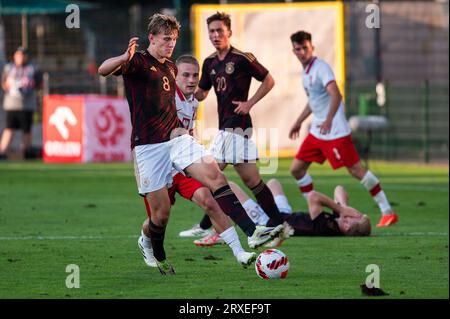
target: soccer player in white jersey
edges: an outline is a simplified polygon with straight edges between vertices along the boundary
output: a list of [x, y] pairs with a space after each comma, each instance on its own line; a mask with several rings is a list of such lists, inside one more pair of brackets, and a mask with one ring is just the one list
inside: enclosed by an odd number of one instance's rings
[[314, 56], [314, 49], [311, 34], [303, 31], [299, 31], [291, 35], [291, 40], [294, 53], [303, 66], [302, 80], [304, 88], [308, 97], [308, 103], [290, 130], [289, 137], [293, 139], [297, 138], [302, 124], [312, 112], [313, 116], [310, 131], [291, 164], [291, 173], [297, 181], [300, 190], [306, 198], [309, 192], [313, 190], [313, 181], [307, 171], [312, 161], [322, 164], [327, 158], [334, 170], [345, 166], [351, 175], [358, 179], [363, 186], [368, 190], [380, 209], [382, 216], [376, 227], [384, 227], [392, 225], [398, 221], [398, 217], [393, 211], [377, 177], [361, 163], [359, 156], [352, 141], [351, 130], [345, 116], [345, 110], [340, 92], [335, 80], [334, 74], [330, 66], [323, 60]]
[[[216, 231], [205, 231], [204, 234], [209, 233], [213, 238], [214, 242], [219, 243], [227, 243], [232, 250], [234, 255], [239, 263], [246, 267], [252, 263], [257, 257], [255, 253], [244, 252], [234, 227], [230, 225], [229, 220], [211, 194], [210, 190], [194, 179], [188, 177], [174, 169], [172, 171], [172, 184], [168, 189], [171, 205], [175, 204], [175, 193], [179, 193], [183, 197], [195, 203], [203, 209], [211, 219], [215, 226]], [[198, 102], [193, 95], [199, 80], [199, 65], [197, 60], [193, 56], [187, 55], [183, 55], [177, 59], [176, 64], [178, 71], [176, 78], [176, 93], [175, 98], [177, 114], [185, 129], [189, 131], [191, 135], [193, 134], [198, 106]], [[149, 219], [151, 215], [151, 210], [147, 199], [144, 197], [148, 218], [143, 222], [141, 234], [138, 241], [138, 246], [142, 253], [145, 263], [150, 267], [158, 267], [154, 256], [150, 238]], [[271, 239], [268, 234], [267, 241]]]

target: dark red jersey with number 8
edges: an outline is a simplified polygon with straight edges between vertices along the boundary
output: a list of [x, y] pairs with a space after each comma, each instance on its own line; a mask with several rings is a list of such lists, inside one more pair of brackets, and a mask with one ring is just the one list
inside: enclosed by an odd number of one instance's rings
[[167, 60], [162, 64], [147, 51], [141, 51], [135, 53], [132, 59], [128, 62], [122, 65], [114, 74], [123, 76], [126, 95], [129, 106], [132, 125], [131, 148], [138, 145], [154, 144], [164, 142], [169, 140], [172, 131], [182, 126], [177, 115], [175, 103], [175, 89], [176, 85], [175, 78], [177, 71], [176, 65], [172, 62]]

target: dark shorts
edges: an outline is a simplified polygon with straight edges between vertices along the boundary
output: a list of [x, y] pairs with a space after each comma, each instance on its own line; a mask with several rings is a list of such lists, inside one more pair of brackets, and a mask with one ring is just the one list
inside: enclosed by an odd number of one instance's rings
[[12, 129], [21, 130], [25, 133], [30, 133], [32, 124], [32, 121], [33, 111], [7, 111], [5, 112], [6, 116], [6, 128]]

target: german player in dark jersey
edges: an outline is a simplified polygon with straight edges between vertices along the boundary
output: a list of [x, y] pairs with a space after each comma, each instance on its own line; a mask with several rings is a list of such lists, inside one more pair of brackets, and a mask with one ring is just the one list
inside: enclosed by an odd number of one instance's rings
[[[249, 112], [253, 106], [267, 94], [274, 87], [274, 81], [268, 70], [257, 61], [253, 54], [243, 52], [231, 46], [230, 39], [232, 34], [229, 14], [218, 12], [207, 19], [209, 39], [217, 51], [206, 58], [203, 64], [201, 78], [195, 96], [200, 101], [204, 100], [213, 86], [217, 97], [219, 120], [219, 131], [210, 150], [213, 154], [222, 170], [229, 164], [231, 164], [247, 187], [251, 189], [258, 202], [270, 216], [282, 224], [282, 220], [279, 216], [279, 212], [270, 191], [261, 178], [256, 163], [258, 158], [256, 146], [250, 138], [252, 133], [252, 124]], [[252, 78], [262, 82], [254, 95], [249, 98], [249, 89]]]
[[177, 71], [176, 67], [169, 59], [173, 52], [179, 33], [180, 25], [174, 17], [155, 13], [150, 19], [148, 27], [149, 46], [144, 52], [136, 52], [138, 38], [131, 38], [127, 51], [123, 54], [104, 61], [97, 71], [102, 75], [106, 76], [112, 73], [123, 75], [133, 128], [131, 142], [133, 153], [136, 179], [139, 193], [147, 198], [152, 213], [149, 223], [151, 244], [158, 268], [163, 275], [176, 273], [171, 264], [167, 261], [164, 246], [165, 230], [170, 216], [170, 200], [167, 187], [172, 183], [172, 168], [182, 171], [196, 179], [211, 190], [217, 202], [224, 212], [235, 220], [249, 237], [249, 247], [255, 248], [280, 231], [280, 228], [257, 228], [248, 216], [231, 190], [225, 177], [212, 157], [183, 127], [178, 118], [175, 103], [175, 79]]
[[[202, 69], [202, 76], [199, 84], [200, 90], [209, 91], [213, 86], [217, 97], [219, 120], [219, 130], [225, 130], [229, 128], [241, 128], [245, 130], [252, 127], [252, 122], [249, 112], [251, 107], [248, 98], [249, 91], [252, 78], [262, 81], [266, 80], [261, 90], [270, 90], [273, 85], [273, 81], [270, 76], [268, 70], [257, 61], [253, 54], [249, 53], [245, 53], [231, 46], [230, 46], [225, 55], [220, 55], [218, 50], [205, 59]], [[240, 109], [235, 110], [240, 104]]]

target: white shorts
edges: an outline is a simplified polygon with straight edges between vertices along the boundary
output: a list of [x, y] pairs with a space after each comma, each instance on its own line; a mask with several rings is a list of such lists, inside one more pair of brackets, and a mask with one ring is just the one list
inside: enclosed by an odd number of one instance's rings
[[181, 172], [182, 172], [189, 166], [194, 163], [200, 163], [202, 158], [206, 156], [211, 155], [209, 151], [207, 151], [203, 145], [199, 144], [197, 140], [190, 135], [185, 134], [170, 141], [172, 143], [170, 153], [170, 157], [173, 164], [174, 168]]
[[172, 172], [173, 168], [181, 172], [190, 165], [195, 162], [200, 162], [201, 158], [211, 154], [191, 136], [186, 134], [166, 142], [154, 144], [140, 145], [136, 146], [133, 151], [135, 174], [139, 194], [143, 195], [172, 185]]
[[221, 130], [217, 135], [214, 140], [210, 148], [210, 151], [213, 155], [218, 163], [238, 164], [239, 163], [256, 162], [258, 159], [258, 151], [256, 146], [254, 142], [249, 138], [245, 138], [241, 135], [226, 131]]
[[[255, 224], [259, 225], [263, 225], [265, 226], [270, 218], [269, 217], [260, 206], [259, 204], [252, 199], [249, 199], [242, 205], [245, 210], [247, 214], [252, 220]], [[288, 202], [287, 196], [282, 195], [274, 196], [275, 202], [278, 208], [281, 213], [290, 214], [292, 213], [292, 209]]]

